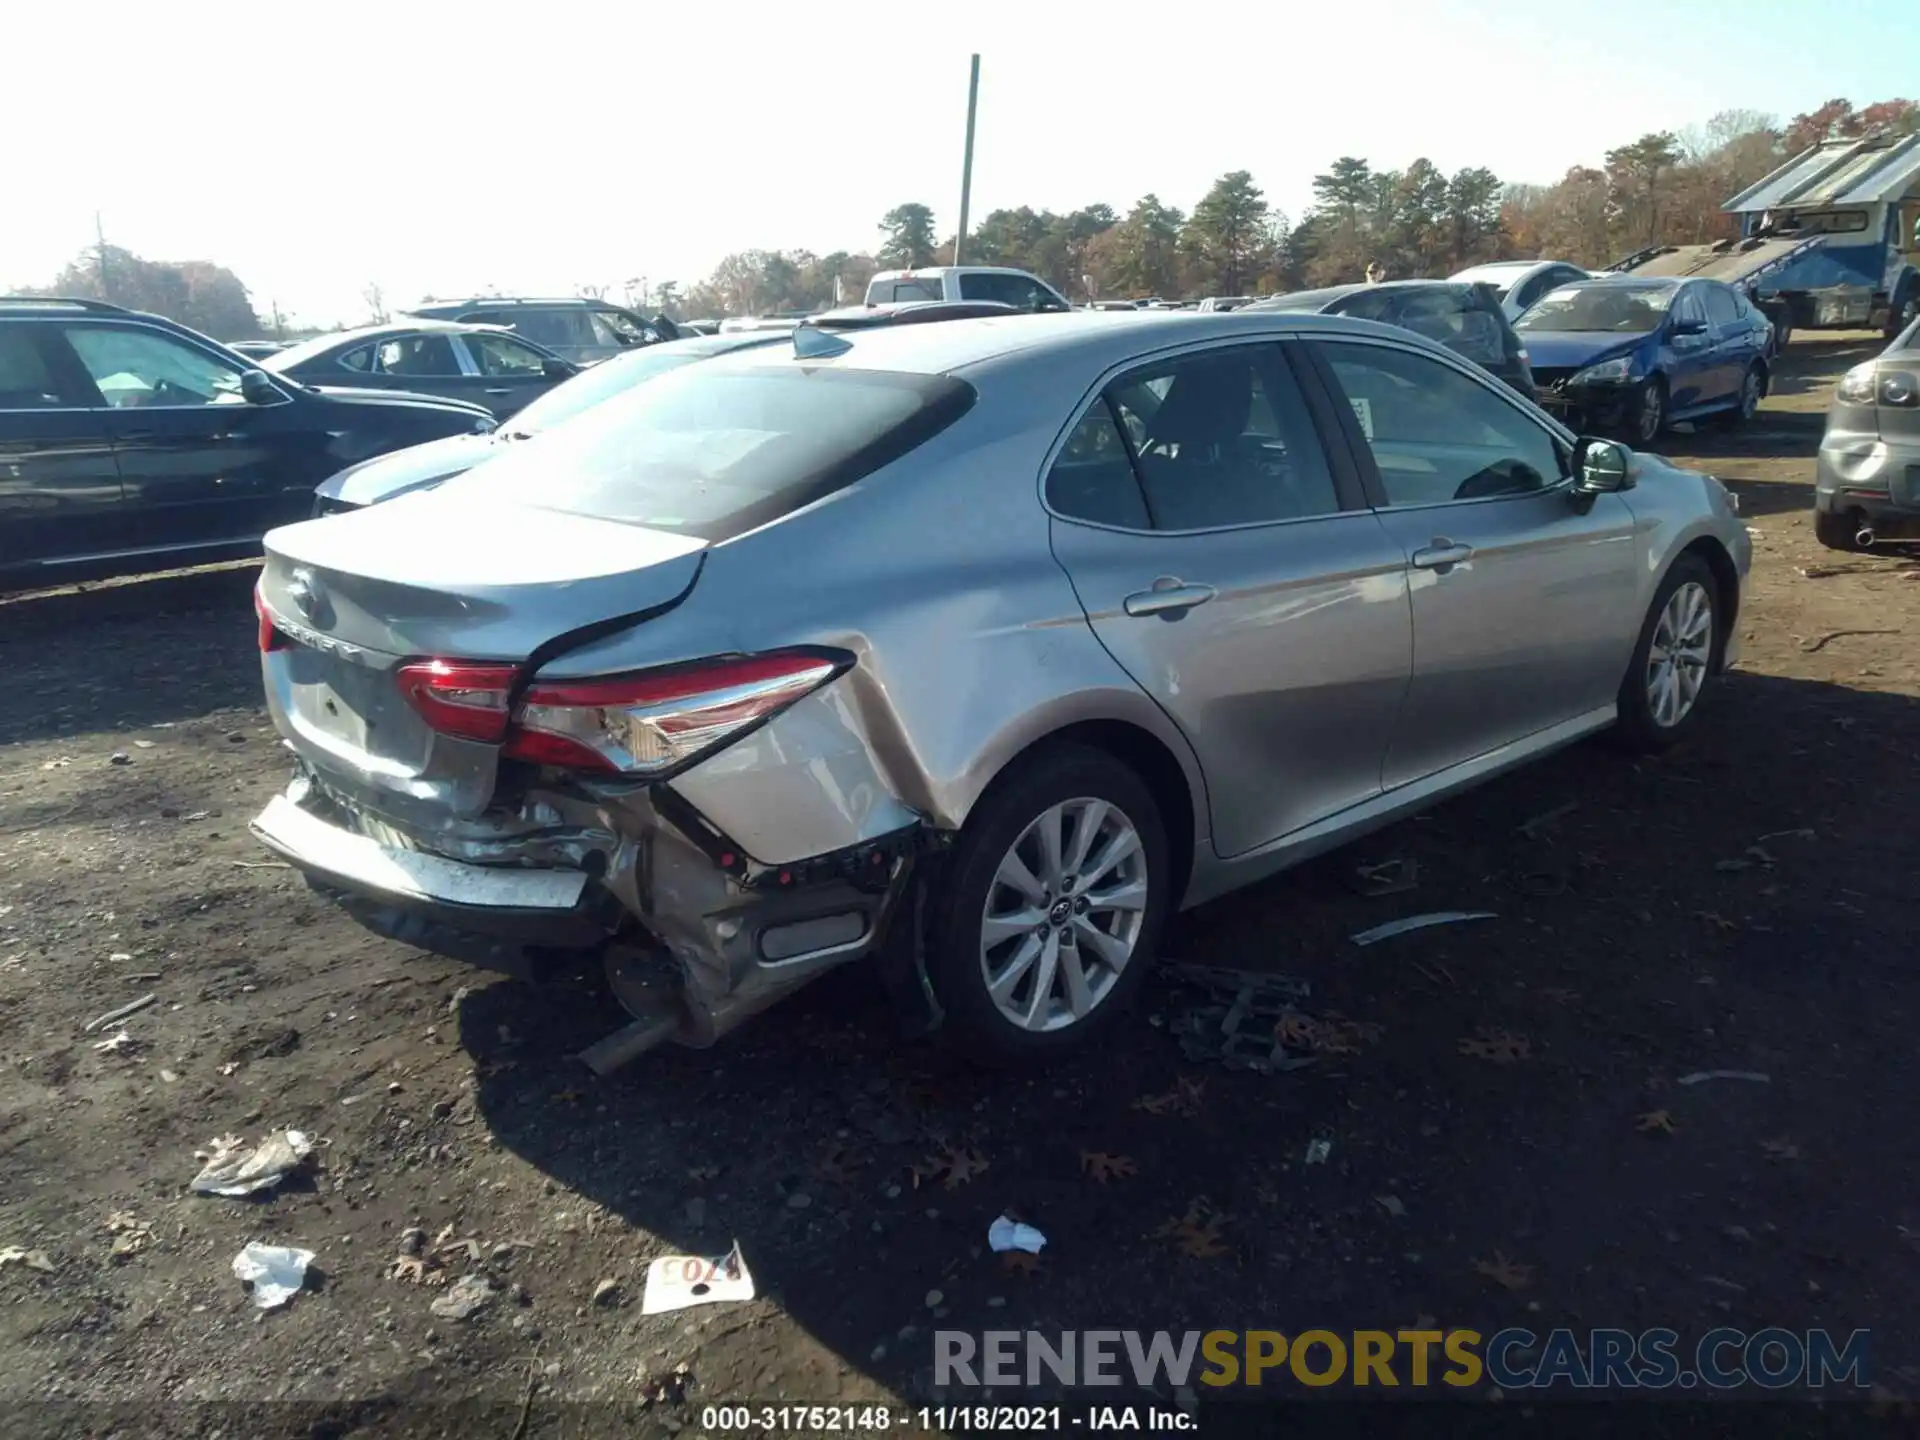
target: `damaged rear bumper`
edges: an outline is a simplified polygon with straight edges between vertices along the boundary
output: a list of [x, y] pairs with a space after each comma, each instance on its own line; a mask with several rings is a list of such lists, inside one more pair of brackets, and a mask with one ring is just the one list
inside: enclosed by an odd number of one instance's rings
[[470, 825], [427, 835], [347, 800], [304, 767], [284, 794], [273, 799], [253, 822], [254, 834], [360, 922], [384, 936], [461, 961], [537, 979], [562, 952], [605, 951], [613, 989], [629, 1012], [667, 1038], [702, 1047], [828, 969], [870, 954], [881, 943], [919, 852], [939, 839], [919, 822], [837, 852], [783, 865], [761, 865], [666, 786], [609, 795], [538, 793]]

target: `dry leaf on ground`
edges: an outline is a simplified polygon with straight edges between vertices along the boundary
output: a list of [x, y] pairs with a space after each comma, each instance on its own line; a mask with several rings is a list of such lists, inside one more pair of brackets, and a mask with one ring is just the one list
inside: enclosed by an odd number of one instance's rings
[[956, 1147], [949, 1145], [911, 1166], [913, 1185], [917, 1189], [923, 1181], [939, 1180], [945, 1189], [953, 1190], [975, 1178], [990, 1167], [990, 1162], [976, 1149]]
[[1179, 1076], [1172, 1090], [1159, 1095], [1143, 1096], [1133, 1101], [1133, 1108], [1155, 1115], [1174, 1113], [1190, 1118], [1198, 1114], [1204, 1100], [1206, 1084], [1204, 1079]]
[[438, 1285], [445, 1282], [446, 1274], [436, 1268], [430, 1268], [430, 1260], [420, 1257], [402, 1255], [396, 1257], [388, 1268], [387, 1275], [390, 1279], [402, 1280], [418, 1285]]
[[1080, 1162], [1082, 1169], [1097, 1182], [1104, 1185], [1112, 1178], [1130, 1178], [1137, 1174], [1137, 1165], [1131, 1157], [1102, 1152], [1080, 1151]]
[[1153, 1232], [1150, 1238], [1165, 1240], [1181, 1253], [1191, 1258], [1217, 1258], [1230, 1252], [1223, 1240], [1222, 1233], [1227, 1217], [1215, 1211], [1204, 1197], [1193, 1200], [1182, 1217], [1166, 1221]]
[[1501, 1029], [1481, 1027], [1473, 1037], [1462, 1038], [1457, 1044], [1459, 1053], [1499, 1064], [1510, 1064], [1530, 1058], [1530, 1043], [1526, 1038]]
[[1638, 1131], [1664, 1133], [1670, 1135], [1676, 1133], [1676, 1126], [1669, 1112], [1664, 1109], [1657, 1109], [1635, 1116], [1635, 1126]]
[[1476, 1259], [1472, 1264], [1476, 1272], [1511, 1291], [1517, 1291], [1530, 1287], [1533, 1277], [1532, 1267], [1520, 1264], [1505, 1257], [1503, 1253], [1496, 1249], [1492, 1261]]
[[1037, 1275], [1042, 1268], [1042, 1257], [1036, 1254], [1017, 1250], [1001, 1253], [1002, 1268], [1009, 1273], [1030, 1277]]

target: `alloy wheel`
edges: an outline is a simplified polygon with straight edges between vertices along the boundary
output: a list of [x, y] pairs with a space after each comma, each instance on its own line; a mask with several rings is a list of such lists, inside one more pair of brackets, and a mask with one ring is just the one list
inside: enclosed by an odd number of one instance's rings
[[1642, 446], [1650, 444], [1658, 438], [1664, 422], [1664, 392], [1658, 383], [1650, 381], [1643, 386], [1640, 397], [1637, 420], [1637, 440]]
[[1761, 378], [1758, 370], [1751, 367], [1746, 371], [1743, 379], [1739, 405], [1739, 413], [1743, 419], [1751, 419], [1757, 411], [1761, 398]]
[[1646, 686], [1649, 712], [1655, 724], [1667, 730], [1679, 725], [1694, 708], [1707, 676], [1713, 645], [1713, 603], [1703, 584], [1690, 580], [1675, 588], [1662, 611], [1648, 652]]
[[1148, 906], [1147, 856], [1135, 825], [1117, 805], [1084, 796], [1051, 805], [1028, 825], [1002, 858], [989, 886], [981, 920], [980, 963], [990, 997], [1002, 1017], [1023, 1030], [1045, 1032], [1067, 1029], [1093, 1012], [1107, 997], [1135, 954]]

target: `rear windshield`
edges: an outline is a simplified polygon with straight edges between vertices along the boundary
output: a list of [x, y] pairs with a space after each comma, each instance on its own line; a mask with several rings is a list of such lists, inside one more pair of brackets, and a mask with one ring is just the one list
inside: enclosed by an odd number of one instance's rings
[[518, 411], [507, 430], [530, 435], [556, 425], [640, 383], [659, 377], [688, 364], [760, 341], [761, 337], [740, 337], [740, 347], [703, 338], [663, 343], [614, 357], [579, 374]]
[[866, 295], [866, 303], [870, 305], [915, 301], [938, 300], [945, 298], [940, 277], [922, 277], [917, 279], [878, 280], [871, 282]]
[[904, 455], [964, 414], [975, 398], [971, 387], [948, 377], [818, 368], [741, 368], [689, 364], [617, 395], [449, 484], [466, 494], [653, 528], [718, 542], [780, 518]]
[[1421, 334], [1480, 364], [1497, 367], [1505, 358], [1505, 337], [1499, 313], [1468, 284], [1383, 289], [1378, 287], [1357, 291], [1335, 307], [1339, 313], [1395, 325]]

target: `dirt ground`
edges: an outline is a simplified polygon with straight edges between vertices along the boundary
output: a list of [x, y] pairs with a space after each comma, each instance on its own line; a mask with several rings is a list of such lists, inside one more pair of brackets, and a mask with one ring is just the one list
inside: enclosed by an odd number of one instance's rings
[[[1832, 382], [1873, 345], [1860, 337], [1796, 341], [1774, 395], [1749, 430], [1672, 436], [1660, 448], [1729, 481], [1756, 536], [1742, 658], [1689, 747], [1638, 765], [1586, 744], [1311, 866], [1181, 918], [1166, 945], [1177, 959], [1296, 976], [1313, 987], [1307, 1009], [1347, 1039], [1310, 1068], [1268, 1077], [1186, 1060], [1167, 1031], [1176, 996], [1159, 984], [1109, 1052], [1037, 1077], [979, 1076], [900, 1038], [863, 973], [843, 970], [708, 1053], [672, 1050], [599, 1082], [573, 1057], [614, 1022], [593, 982], [535, 990], [376, 940], [319, 900], [248, 837], [247, 820], [283, 783], [287, 762], [260, 707], [247, 569], [174, 576], [0, 603], [0, 1257], [0, 1353], [0, 1405], [56, 1430], [119, 1401], [124, 1433], [309, 1433], [301, 1401], [337, 1406], [318, 1434], [385, 1434], [426, 1404], [491, 1406], [475, 1434], [582, 1434], [583, 1402], [653, 1403], [632, 1425], [697, 1429], [700, 1404], [930, 1396], [933, 1328], [1401, 1328], [1426, 1315], [1448, 1325], [1871, 1328], [1876, 1378], [1896, 1392], [1920, 1386], [1920, 1135], [1909, 1125], [1920, 974], [1912, 964], [1920, 768], [1920, 574], [1901, 555], [1835, 556], [1811, 539], [1811, 460]], [[208, 1141], [282, 1127], [314, 1137], [312, 1173], [254, 1200], [188, 1193]], [[760, 1298], [643, 1318], [642, 1279], [654, 1255], [721, 1252], [738, 1239]], [[281, 1311], [256, 1312], [229, 1264], [251, 1239], [313, 1250], [308, 1288]], [[1499, 917], [1356, 947], [1352, 931], [1426, 909], [1494, 910]], [[1050, 1237], [1031, 1274], [986, 1248], [990, 1221], [1009, 1210]], [[1357, 863], [1417, 860], [1417, 890], [1369, 899], [1347, 884]], [[464, 1321], [429, 1309], [464, 1275], [488, 1277], [492, 1301]], [[121, 1025], [86, 1022], [150, 992], [156, 1001]], [[1711, 1068], [1769, 1077], [1676, 1084]], [[1101, 1182], [1088, 1155], [1131, 1160]]]

